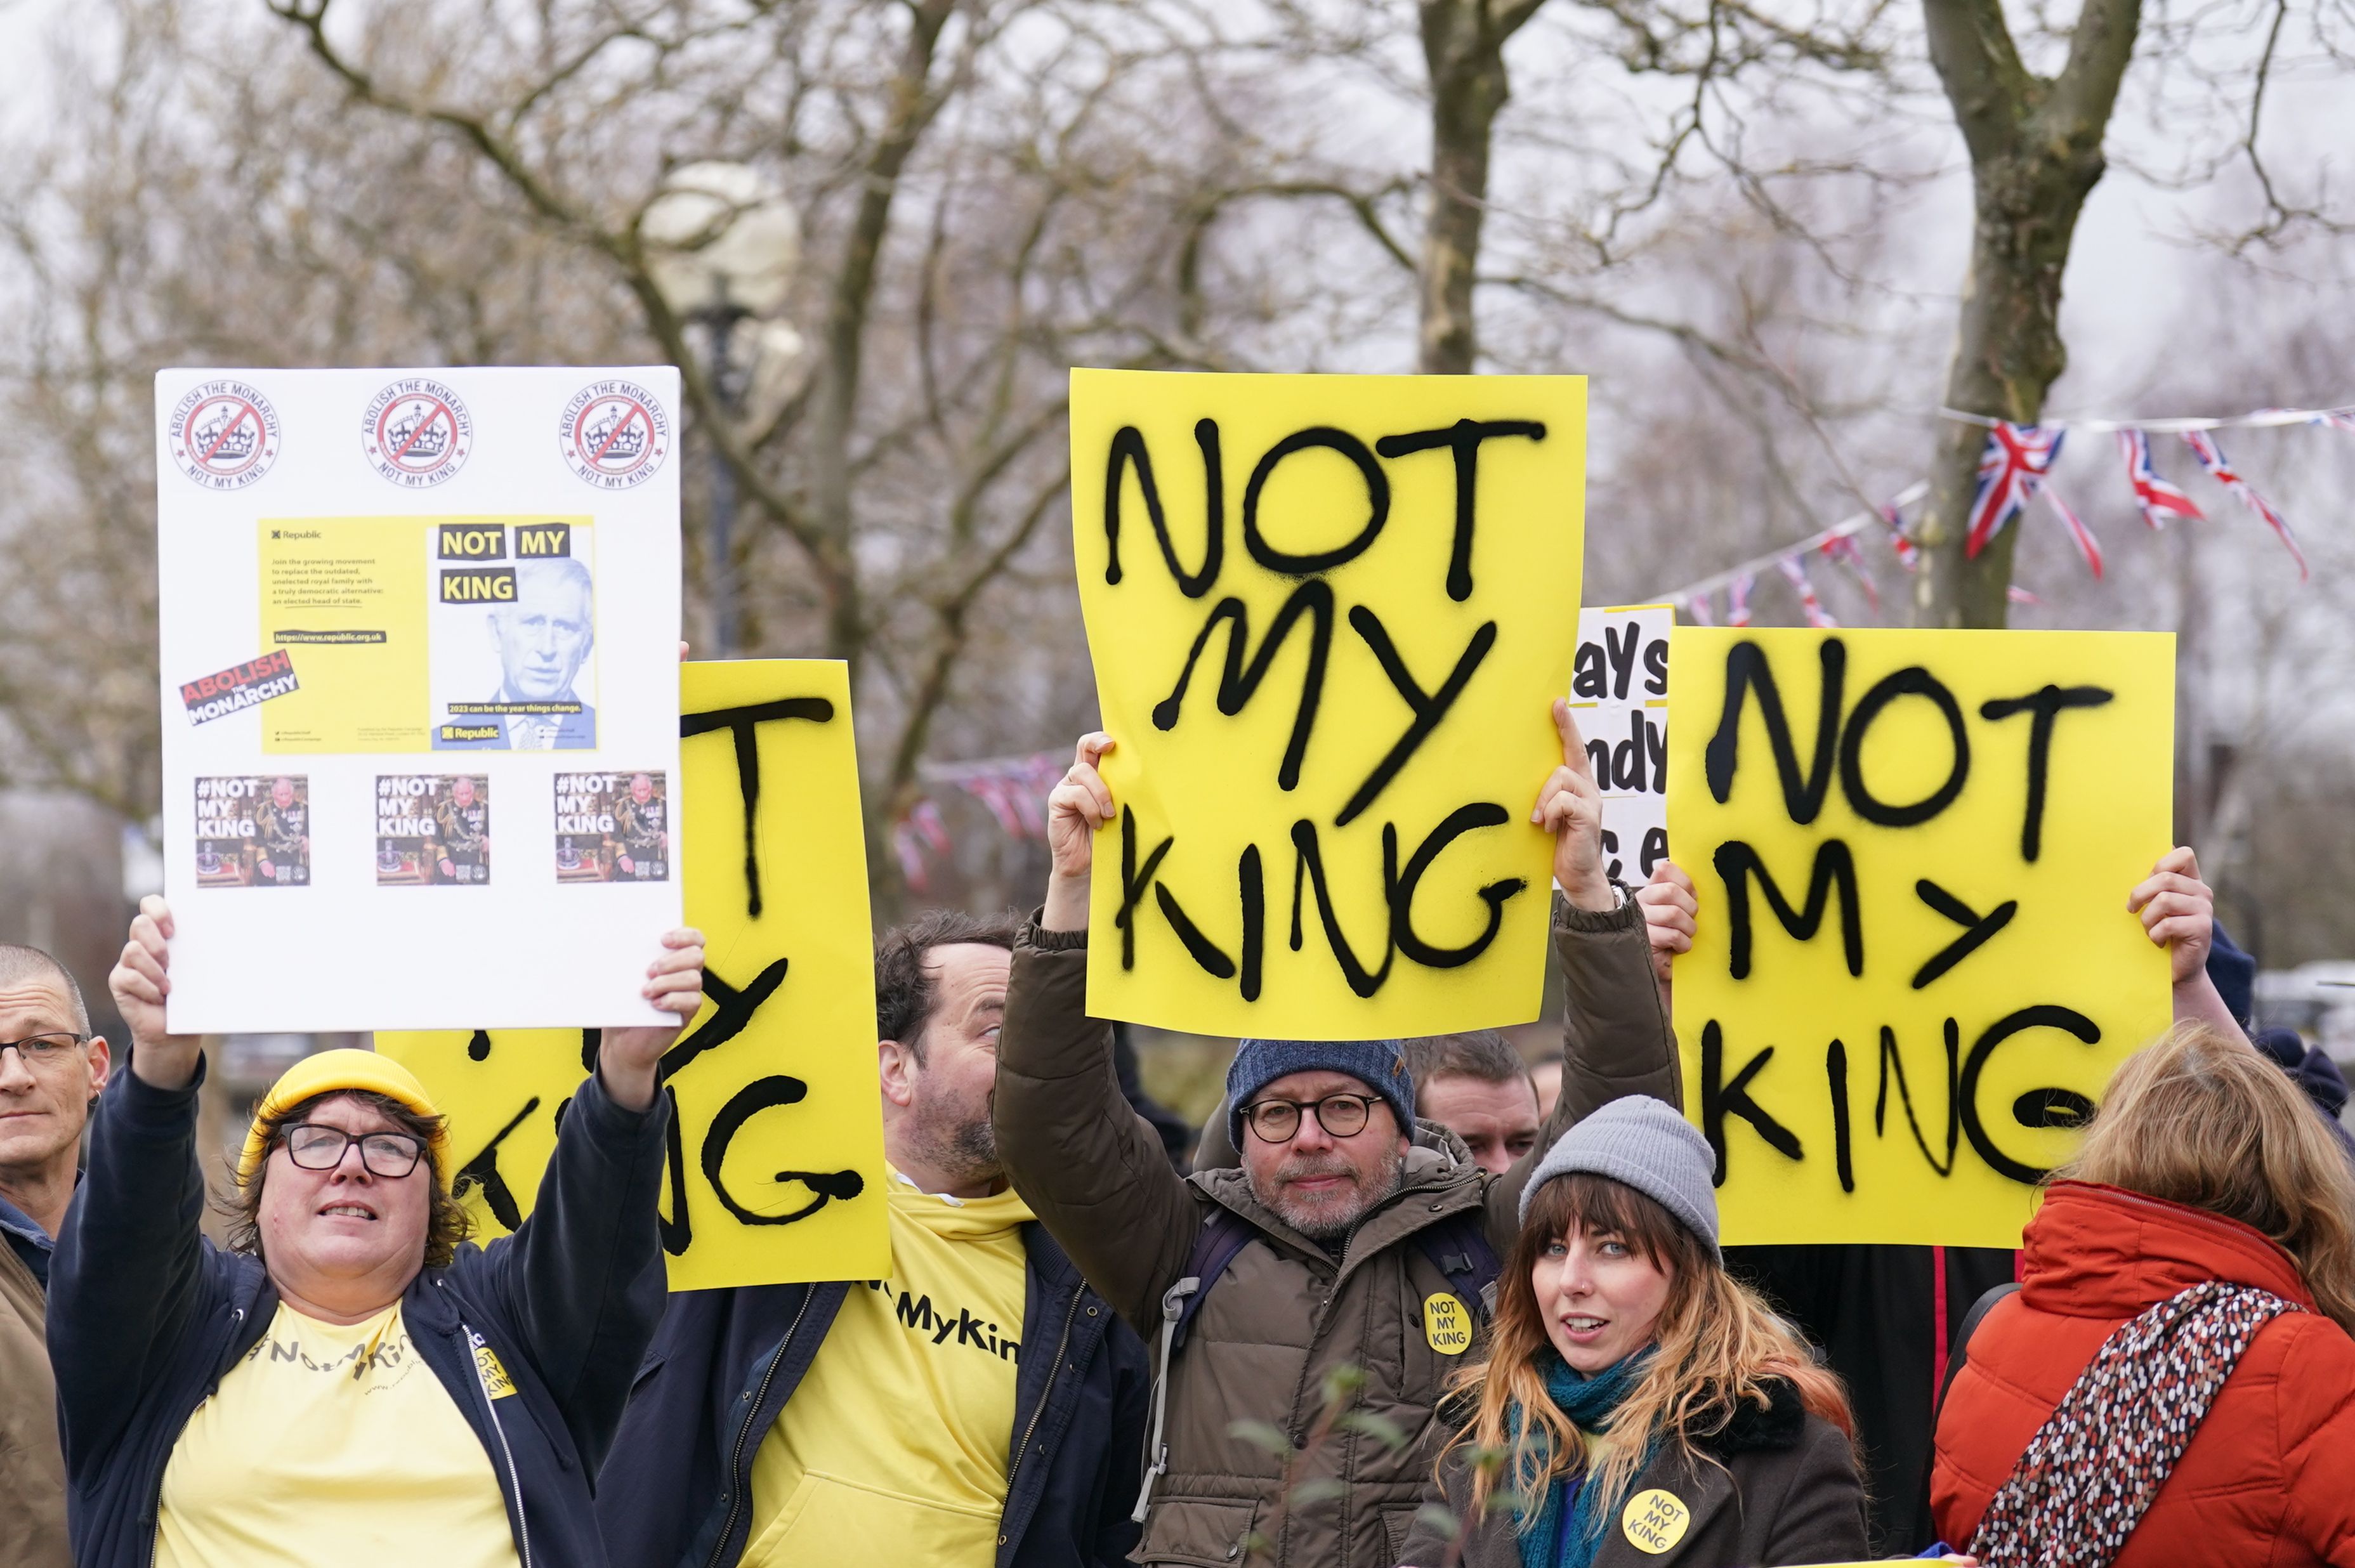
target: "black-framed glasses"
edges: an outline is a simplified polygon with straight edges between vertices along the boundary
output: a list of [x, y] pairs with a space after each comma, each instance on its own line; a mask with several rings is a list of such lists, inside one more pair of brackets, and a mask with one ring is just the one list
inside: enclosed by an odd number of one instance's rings
[[423, 1141], [409, 1134], [379, 1131], [357, 1136], [324, 1124], [300, 1123], [282, 1129], [279, 1137], [295, 1166], [310, 1170], [330, 1170], [339, 1165], [348, 1146], [358, 1143], [364, 1167], [370, 1174], [389, 1179], [410, 1176], [425, 1152]]
[[1296, 1135], [1304, 1113], [1313, 1114], [1321, 1128], [1331, 1136], [1346, 1139], [1364, 1130], [1379, 1096], [1340, 1092], [1309, 1103], [1270, 1098], [1254, 1102], [1243, 1108], [1242, 1115], [1248, 1125], [1263, 1140], [1271, 1143], [1286, 1143]]
[[73, 1051], [89, 1041], [92, 1036], [68, 1031], [55, 1031], [32, 1035], [17, 1040], [0, 1041], [0, 1053], [14, 1048], [28, 1067], [37, 1068], [63, 1061]]

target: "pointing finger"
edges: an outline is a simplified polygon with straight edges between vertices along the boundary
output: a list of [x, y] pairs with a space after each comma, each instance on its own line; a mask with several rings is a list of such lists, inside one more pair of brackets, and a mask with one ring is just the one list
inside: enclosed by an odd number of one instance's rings
[[1582, 735], [1567, 699], [1556, 698], [1552, 704], [1552, 712], [1562, 748], [1563, 764], [1582, 776], [1591, 777], [1591, 764]]

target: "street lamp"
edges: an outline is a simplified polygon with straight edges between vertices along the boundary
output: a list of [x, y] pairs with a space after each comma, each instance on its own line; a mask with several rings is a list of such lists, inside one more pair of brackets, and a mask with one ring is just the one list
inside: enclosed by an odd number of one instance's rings
[[[785, 303], [798, 255], [800, 232], [795, 211], [760, 173], [740, 163], [699, 162], [674, 170], [642, 218], [641, 228], [651, 278], [674, 313], [703, 334], [709, 381], [730, 422], [742, 416], [747, 391], [763, 358], [791, 358], [801, 351], [801, 338], [784, 322], [762, 321], [746, 356], [732, 352], [740, 323], [773, 316]], [[715, 441], [713, 450], [709, 581], [716, 653], [723, 658], [736, 652], [737, 623], [732, 535], [736, 497], [735, 475]]]

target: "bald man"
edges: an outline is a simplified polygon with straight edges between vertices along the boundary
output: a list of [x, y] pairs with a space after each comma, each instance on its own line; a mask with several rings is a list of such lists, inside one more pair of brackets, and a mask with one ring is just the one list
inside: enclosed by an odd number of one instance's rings
[[75, 1190], [80, 1139], [91, 1105], [107, 1081], [111, 1058], [106, 1041], [94, 1035], [80, 987], [60, 963], [36, 948], [0, 944], [0, 1562], [27, 1568], [70, 1568], [66, 1523], [65, 1477], [46, 1335], [47, 1286], [53, 1247]]

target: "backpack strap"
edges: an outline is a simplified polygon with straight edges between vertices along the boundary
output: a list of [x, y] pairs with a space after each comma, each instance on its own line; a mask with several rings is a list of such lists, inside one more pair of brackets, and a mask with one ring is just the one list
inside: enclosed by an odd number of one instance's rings
[[1493, 1286], [1502, 1271], [1502, 1264], [1488, 1241], [1482, 1214], [1477, 1209], [1455, 1212], [1416, 1233], [1415, 1243], [1479, 1322], [1485, 1325], [1493, 1317]]
[[1183, 1340], [1209, 1287], [1259, 1232], [1250, 1221], [1222, 1205], [1216, 1205], [1196, 1234], [1184, 1272], [1164, 1295], [1156, 1374], [1152, 1382], [1145, 1473], [1131, 1520], [1141, 1524], [1146, 1517], [1155, 1483], [1167, 1467], [1167, 1446], [1163, 1440], [1171, 1358]]

